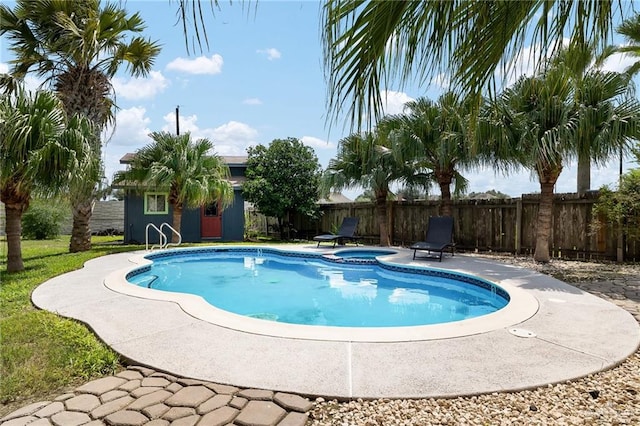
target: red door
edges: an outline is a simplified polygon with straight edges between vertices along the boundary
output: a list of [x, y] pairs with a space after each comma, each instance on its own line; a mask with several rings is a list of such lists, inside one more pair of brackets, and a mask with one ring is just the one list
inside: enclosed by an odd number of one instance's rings
[[221, 212], [218, 203], [216, 202], [203, 206], [201, 209], [201, 238], [221, 238], [222, 234], [221, 217]]

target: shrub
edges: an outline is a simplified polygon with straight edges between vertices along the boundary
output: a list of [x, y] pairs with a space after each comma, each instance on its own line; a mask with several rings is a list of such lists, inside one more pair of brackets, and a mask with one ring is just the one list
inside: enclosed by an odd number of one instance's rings
[[41, 240], [48, 239], [52, 239], [56, 237], [60, 234], [61, 225], [62, 221], [66, 219], [68, 210], [57, 202], [37, 200], [34, 200], [24, 214], [22, 220], [22, 234], [23, 238]]

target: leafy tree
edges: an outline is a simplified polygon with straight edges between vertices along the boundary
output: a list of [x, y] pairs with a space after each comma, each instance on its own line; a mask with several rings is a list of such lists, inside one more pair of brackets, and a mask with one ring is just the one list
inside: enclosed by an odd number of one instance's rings
[[60, 98], [68, 115], [80, 114], [88, 118], [94, 126], [92, 153], [97, 158], [82, 180], [77, 180], [71, 187], [74, 222], [70, 247], [71, 252], [88, 250], [91, 246], [89, 225], [96, 188], [102, 174], [100, 169], [101, 149], [100, 134], [105, 125], [113, 119], [112, 86], [110, 80], [124, 63], [132, 76], [144, 76], [149, 73], [160, 50], [159, 44], [136, 35], [144, 30], [145, 26], [140, 14], [127, 15], [126, 11], [116, 4], [107, 4], [102, 8], [99, 0], [72, 0], [60, 1], [38, 0], [18, 0], [13, 10], [5, 5], [0, 5], [0, 35], [6, 35], [9, 41], [9, 48], [15, 57], [10, 61], [12, 75], [20, 79], [30, 72], [34, 72], [39, 76], [46, 76]]
[[557, 50], [565, 37], [570, 36], [571, 40], [595, 40], [603, 47], [607, 44], [614, 18], [621, 8], [630, 9], [630, 3], [594, 0], [568, 1], [474, 1], [462, 0], [440, 1], [376, 1], [326, 0], [322, 16], [325, 68], [328, 79], [329, 108], [336, 118], [347, 109], [352, 124], [358, 128], [367, 121], [371, 123], [378, 119], [382, 110], [381, 83], [396, 80], [404, 83], [415, 76], [420, 83], [428, 83], [445, 72], [453, 86], [465, 94], [480, 94], [486, 88], [492, 89], [496, 86], [489, 84], [497, 71], [513, 71], [511, 61], [527, 42], [538, 45], [539, 56]]
[[40, 240], [56, 238], [60, 233], [61, 224], [68, 216], [68, 205], [64, 205], [56, 200], [52, 199], [39, 199], [32, 201], [22, 217], [22, 235], [24, 238]]
[[12, 94], [0, 96], [0, 200], [5, 204], [7, 248], [7, 272], [24, 270], [21, 249], [21, 221], [34, 193], [55, 193], [67, 188], [71, 179], [78, 177], [86, 167], [83, 163], [90, 153], [89, 141], [93, 131], [90, 122], [79, 116], [74, 116], [68, 121], [59, 101], [53, 93], [44, 91], [29, 93], [20, 88]]
[[354, 133], [340, 140], [338, 145], [337, 156], [329, 162], [329, 166], [323, 174], [322, 183], [324, 190], [334, 189], [339, 190], [347, 188], [362, 187], [367, 191], [373, 191], [376, 208], [376, 215], [380, 232], [380, 246], [390, 246], [389, 232], [387, 224], [387, 202], [389, 198], [391, 184], [395, 182], [403, 182], [410, 183], [419, 182], [424, 179], [418, 175], [414, 165], [397, 156], [390, 155], [392, 127], [388, 124], [379, 128], [374, 132]]
[[640, 13], [636, 13], [633, 17], [627, 19], [617, 28], [617, 32], [623, 36], [625, 40], [625, 44], [618, 46], [612, 46], [606, 51], [606, 55], [609, 56], [615, 53], [623, 53], [637, 60], [624, 71], [626, 73], [632, 76], [636, 75], [640, 70]]
[[[117, 172], [114, 177], [114, 184], [134, 184], [138, 190], [165, 190], [169, 192], [168, 200], [172, 208], [172, 227], [180, 233], [182, 213], [185, 208], [195, 208], [219, 200], [223, 208], [229, 205], [233, 200], [233, 189], [229, 180], [230, 174], [229, 169], [219, 156], [212, 154], [213, 144], [207, 139], [199, 139], [193, 142], [189, 132], [177, 136], [166, 132], [152, 132], [149, 136], [153, 139], [152, 143], [137, 151], [128, 170]], [[177, 243], [177, 235], [173, 234], [172, 241]]]
[[289, 239], [291, 214], [297, 213], [312, 217], [316, 217], [318, 210], [317, 202], [320, 195], [319, 191], [321, 168], [314, 151], [295, 138], [274, 139], [268, 148], [262, 145], [249, 148], [246, 175], [247, 180], [242, 188], [246, 200], [253, 203], [259, 211], [265, 215], [277, 218], [282, 240], [285, 238], [284, 229], [286, 227]]
[[594, 219], [592, 225], [593, 230], [600, 229], [608, 224], [616, 229], [621, 226], [620, 230], [627, 238], [636, 240], [640, 239], [640, 169], [632, 169], [621, 177], [617, 192], [606, 186], [600, 187], [599, 197], [593, 208]]

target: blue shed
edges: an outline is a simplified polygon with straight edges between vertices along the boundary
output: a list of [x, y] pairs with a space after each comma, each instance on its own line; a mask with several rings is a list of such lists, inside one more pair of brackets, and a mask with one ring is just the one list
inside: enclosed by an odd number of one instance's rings
[[[242, 193], [242, 185], [245, 179], [247, 156], [222, 156], [230, 171], [231, 181], [234, 191], [234, 198], [231, 205], [222, 210], [217, 203], [202, 206], [196, 209], [185, 209], [182, 214], [181, 233], [183, 242], [203, 242], [208, 241], [215, 242], [242, 241], [244, 237], [244, 199]], [[146, 227], [150, 222], [159, 228], [163, 222], [171, 225], [173, 210], [168, 201], [168, 192], [154, 190], [142, 191], [134, 189], [125, 185], [118, 186], [125, 190], [124, 205], [124, 243], [146, 243]], [[120, 159], [120, 164], [129, 164], [135, 154], [129, 152]], [[149, 232], [149, 243], [157, 243], [159, 239], [157, 232]]]

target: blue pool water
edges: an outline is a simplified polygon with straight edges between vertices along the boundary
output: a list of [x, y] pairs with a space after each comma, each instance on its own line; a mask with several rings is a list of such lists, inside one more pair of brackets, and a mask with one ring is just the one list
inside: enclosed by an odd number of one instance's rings
[[474, 277], [439, 271], [378, 264], [347, 264], [329, 261], [318, 255], [299, 255], [266, 249], [230, 249], [169, 252], [157, 257], [151, 254], [153, 265], [133, 270], [126, 278], [134, 284], [160, 290], [200, 295], [210, 304], [221, 309], [250, 317], [287, 323], [351, 327], [388, 327], [422, 325], [452, 322], [487, 314], [499, 310], [508, 303], [508, 293], [491, 283]]

